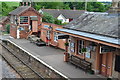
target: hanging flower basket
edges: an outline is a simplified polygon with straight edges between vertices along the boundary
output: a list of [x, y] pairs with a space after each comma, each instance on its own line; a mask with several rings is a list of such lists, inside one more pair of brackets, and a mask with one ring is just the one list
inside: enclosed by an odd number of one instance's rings
[[87, 51], [87, 49], [85, 48], [83, 48], [81, 49], [82, 53], [88, 52]]
[[69, 43], [66, 43], [63, 45], [68, 46], [69, 46]]

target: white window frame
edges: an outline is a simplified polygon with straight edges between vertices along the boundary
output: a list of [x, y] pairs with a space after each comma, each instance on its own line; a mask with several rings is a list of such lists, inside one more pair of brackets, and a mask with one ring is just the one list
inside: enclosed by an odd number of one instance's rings
[[[78, 43], [78, 54], [82, 54], [82, 48], [85, 48], [85, 41], [83, 40], [79, 40]], [[81, 42], [80, 43], [80, 41], [81, 41]]]
[[57, 42], [58, 42], [58, 33], [56, 32], [54, 32], [54, 41]]
[[10, 18], [11, 22], [12, 24], [13, 22], [13, 14]]
[[[28, 23], [28, 20], [28, 16], [20, 16], [20, 25], [22, 23], [22, 25], [27, 25], [29, 24], [25, 24], [23, 23]], [[26, 22], [22, 22], [21, 21], [21, 17], [25, 17], [27, 17], [27, 18], [25, 18], [26, 20]]]
[[70, 51], [74, 53], [75, 51], [75, 43], [74, 42], [70, 42]]

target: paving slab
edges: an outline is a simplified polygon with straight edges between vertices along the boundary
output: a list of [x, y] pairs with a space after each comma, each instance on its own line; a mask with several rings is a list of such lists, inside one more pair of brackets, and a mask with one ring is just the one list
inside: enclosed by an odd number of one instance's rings
[[63, 55], [64, 51], [63, 50], [54, 48], [54, 47], [47, 46], [39, 47], [34, 44], [29, 42], [28, 40], [22, 39], [10, 39], [10, 40], [19, 46], [23, 48], [27, 51], [31, 53], [33, 55], [42, 60], [46, 63], [53, 67], [55, 69], [60, 72], [66, 76], [70, 78], [103, 78], [102, 76], [98, 75], [93, 75], [86, 73], [82, 70], [79, 68], [77, 68], [73, 65], [69, 63], [63, 61], [64, 53]]

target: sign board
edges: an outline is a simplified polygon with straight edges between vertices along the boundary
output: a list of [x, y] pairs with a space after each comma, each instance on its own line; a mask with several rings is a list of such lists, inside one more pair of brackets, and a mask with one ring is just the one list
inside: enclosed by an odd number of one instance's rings
[[58, 35], [58, 39], [68, 39], [69, 37], [69, 35]]
[[49, 28], [49, 25], [44, 25], [44, 28]]
[[108, 46], [101, 46], [100, 48], [100, 52], [101, 54], [104, 53], [116, 51], [116, 48]]

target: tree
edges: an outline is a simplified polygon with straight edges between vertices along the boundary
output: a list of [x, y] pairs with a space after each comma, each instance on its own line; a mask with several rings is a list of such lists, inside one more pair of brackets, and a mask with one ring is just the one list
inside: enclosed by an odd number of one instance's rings
[[16, 8], [18, 6], [7, 5], [10, 3], [6, 2], [2, 2], [2, 16], [8, 16], [9, 12], [10, 12]]
[[62, 21], [57, 19], [55, 19], [54, 23], [58, 25], [62, 25]]
[[44, 22], [53, 23], [54, 23], [55, 20], [53, 16], [48, 13], [43, 13], [42, 21]]
[[64, 2], [34, 2], [35, 6], [32, 6], [37, 10], [42, 9], [44, 7], [46, 9], [70, 9], [69, 5], [67, 4], [62, 3]]

